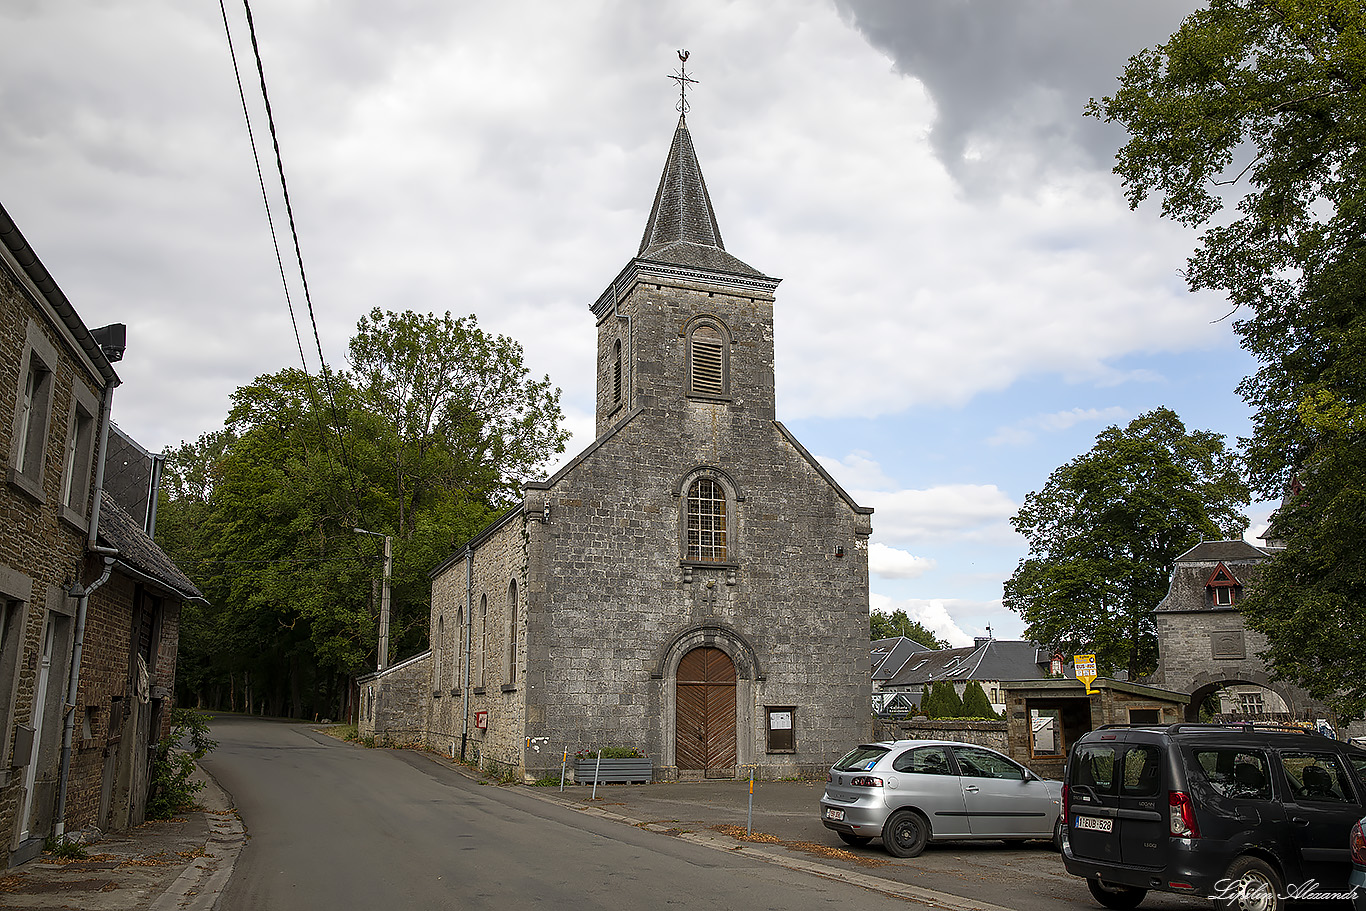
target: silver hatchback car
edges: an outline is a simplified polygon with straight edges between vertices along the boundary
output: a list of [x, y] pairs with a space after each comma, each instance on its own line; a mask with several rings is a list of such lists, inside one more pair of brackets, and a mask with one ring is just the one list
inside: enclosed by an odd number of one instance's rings
[[1051, 839], [1056, 848], [1060, 843], [1061, 782], [1044, 779], [1000, 753], [977, 745], [946, 741], [906, 740], [860, 745], [832, 766], [820, 805], [822, 823], [849, 845], [860, 846], [879, 836], [886, 850], [895, 857], [916, 857], [929, 841], [969, 839]]

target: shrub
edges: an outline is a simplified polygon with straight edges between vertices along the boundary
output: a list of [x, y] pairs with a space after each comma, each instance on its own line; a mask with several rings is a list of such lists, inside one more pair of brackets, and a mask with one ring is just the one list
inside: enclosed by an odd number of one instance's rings
[[[176, 708], [172, 710], [170, 733], [158, 743], [152, 765], [151, 774], [152, 782], [146, 810], [146, 819], [169, 819], [196, 806], [196, 796], [204, 785], [190, 780], [195, 768], [195, 762], [217, 746], [217, 742], [208, 737], [208, 715], [190, 709]], [[188, 749], [183, 743], [188, 739]]]
[[970, 681], [967, 686], [963, 695], [963, 703], [962, 714], [966, 717], [998, 720], [998, 716], [987, 697], [980, 683], [976, 681]]

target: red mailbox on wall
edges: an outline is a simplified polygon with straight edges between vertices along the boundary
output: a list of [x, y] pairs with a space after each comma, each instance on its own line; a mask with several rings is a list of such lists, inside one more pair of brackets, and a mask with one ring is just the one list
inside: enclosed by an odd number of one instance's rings
[[475, 725], [476, 729], [483, 730], [487, 730], [487, 711], [477, 711], [475, 714]]

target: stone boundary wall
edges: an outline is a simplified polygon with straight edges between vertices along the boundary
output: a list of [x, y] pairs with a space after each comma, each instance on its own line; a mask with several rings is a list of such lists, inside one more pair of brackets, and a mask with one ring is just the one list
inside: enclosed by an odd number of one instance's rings
[[359, 737], [374, 737], [378, 742], [395, 745], [427, 745], [427, 696], [431, 681], [431, 652], [427, 651], [408, 659], [381, 672], [359, 679], [360, 698]]
[[1008, 753], [1007, 723], [1003, 721], [906, 720], [876, 718], [873, 723], [875, 740], [911, 739], [956, 741], [970, 743]]

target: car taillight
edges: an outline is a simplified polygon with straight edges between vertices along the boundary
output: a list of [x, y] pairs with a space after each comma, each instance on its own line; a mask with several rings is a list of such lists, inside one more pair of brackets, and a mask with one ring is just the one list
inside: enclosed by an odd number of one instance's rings
[[850, 781], [850, 786], [861, 787], [883, 787], [883, 782], [881, 778], [870, 776], [855, 776]]
[[1353, 863], [1359, 866], [1366, 867], [1366, 834], [1363, 830], [1362, 824], [1359, 820], [1353, 827], [1350, 838], [1350, 852]]
[[1172, 837], [1193, 838], [1199, 838], [1200, 834], [1196, 820], [1192, 801], [1186, 793], [1172, 790], [1169, 794], [1169, 832]]
[[827, 782], [832, 782], [834, 781], [833, 777], [833, 773], [827, 772]]
[[1064, 826], [1070, 818], [1070, 799], [1069, 786], [1064, 784], [1062, 788], [1062, 815]]

